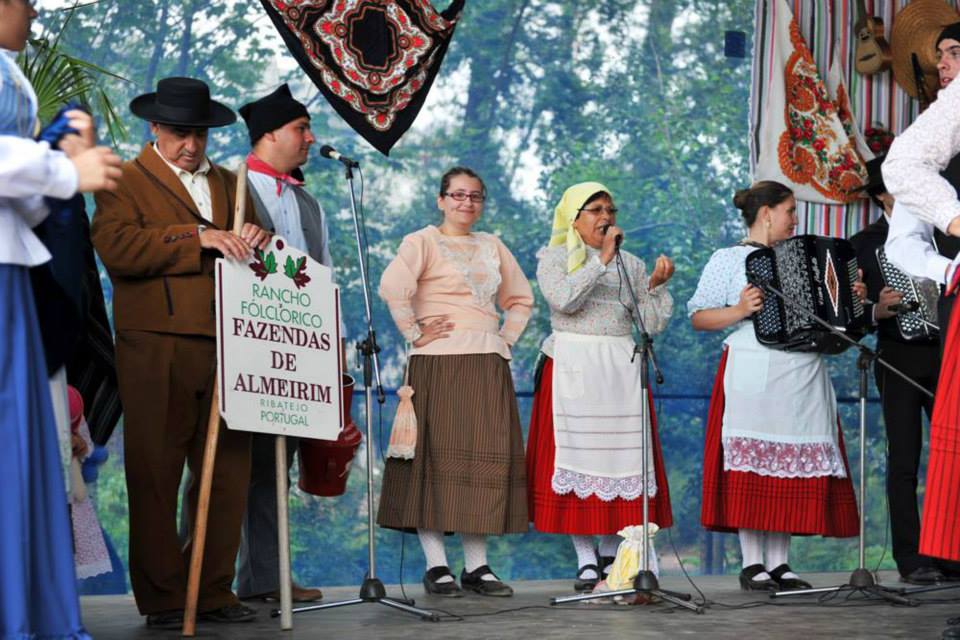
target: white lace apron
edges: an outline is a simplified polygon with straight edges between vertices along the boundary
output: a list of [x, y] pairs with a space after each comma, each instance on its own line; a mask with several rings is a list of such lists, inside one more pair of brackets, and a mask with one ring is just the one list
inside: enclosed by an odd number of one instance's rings
[[766, 348], [757, 342], [752, 323], [747, 323], [724, 340], [728, 350], [724, 380], [725, 401], [722, 431], [725, 470], [744, 471], [780, 478], [800, 478], [827, 476], [846, 477], [846, 472], [837, 441], [838, 427], [835, 396], [824, 359], [816, 353], [793, 353]]
[[[643, 495], [654, 496], [657, 490], [652, 455], [647, 451], [648, 471], [646, 483], [642, 482], [643, 428], [642, 412], [646, 399], [640, 389], [640, 364], [631, 361], [634, 343], [630, 336], [602, 336], [555, 332], [553, 380], [553, 414], [556, 451], [552, 490], [561, 495], [573, 492], [582, 499], [595, 495], [605, 501], [621, 498], [631, 500]], [[648, 421], [646, 427], [648, 445], [652, 440]]]

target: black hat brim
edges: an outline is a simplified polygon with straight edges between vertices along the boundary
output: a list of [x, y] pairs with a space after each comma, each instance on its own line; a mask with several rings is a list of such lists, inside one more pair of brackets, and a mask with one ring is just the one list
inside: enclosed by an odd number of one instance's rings
[[234, 111], [225, 105], [213, 100], [209, 100], [209, 112], [205, 118], [186, 118], [175, 115], [155, 101], [156, 91], [135, 97], [129, 106], [131, 112], [138, 117], [147, 121], [169, 125], [196, 128], [202, 127], [211, 128], [226, 126], [236, 122], [237, 117]]

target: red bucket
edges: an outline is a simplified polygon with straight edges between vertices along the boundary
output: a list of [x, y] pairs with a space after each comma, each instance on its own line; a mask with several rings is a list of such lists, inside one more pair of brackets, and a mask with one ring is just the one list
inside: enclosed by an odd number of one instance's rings
[[361, 433], [352, 420], [351, 409], [354, 380], [350, 375], [343, 375], [342, 389], [343, 397], [342, 421], [345, 425], [337, 440], [300, 439], [298, 449], [300, 472], [298, 486], [305, 492], [319, 496], [337, 496], [345, 493], [348, 476], [352, 461], [362, 439]]

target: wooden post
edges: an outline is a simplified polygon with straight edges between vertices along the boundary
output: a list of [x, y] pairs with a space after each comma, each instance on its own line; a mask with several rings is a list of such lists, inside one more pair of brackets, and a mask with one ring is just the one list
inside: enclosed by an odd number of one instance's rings
[[292, 582], [290, 560], [288, 506], [287, 443], [285, 436], [278, 435], [275, 442], [276, 486], [278, 525], [280, 596], [281, 610], [281, 630], [292, 630]]
[[[219, 394], [219, 378], [215, 375], [202, 467], [198, 501], [193, 537], [182, 632], [183, 637], [194, 637], [196, 629], [196, 620], [202, 564], [209, 512], [210, 497], [220, 429]], [[247, 173], [245, 161], [238, 170], [233, 230], [239, 236], [244, 222], [247, 187]]]

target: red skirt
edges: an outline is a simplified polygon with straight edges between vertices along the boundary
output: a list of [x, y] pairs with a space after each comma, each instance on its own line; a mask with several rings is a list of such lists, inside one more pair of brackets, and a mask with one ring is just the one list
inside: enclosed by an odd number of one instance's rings
[[960, 372], [957, 367], [960, 353], [960, 303], [955, 302], [950, 318], [931, 422], [928, 466], [919, 545], [919, 552], [924, 555], [953, 560], [960, 560]]
[[830, 476], [810, 478], [776, 478], [744, 471], [725, 471], [721, 435], [724, 407], [723, 377], [728, 351], [724, 349], [711, 396], [704, 449], [701, 524], [710, 531], [734, 532], [741, 528], [804, 535], [819, 535], [837, 537], [857, 536], [859, 521], [857, 506], [847, 463], [842, 433], [838, 425], [838, 442], [847, 472], [846, 479]]
[[[552, 382], [553, 358], [545, 358], [539, 384], [534, 397], [527, 447], [528, 509], [531, 521], [537, 530], [546, 533], [562, 533], [580, 535], [610, 535], [627, 526], [642, 524], [643, 497], [630, 500], [619, 498], [606, 502], [594, 495], [582, 500], [573, 493], [559, 495], [553, 492], [551, 485], [554, 471], [555, 450], [553, 420]], [[663, 528], [671, 526], [673, 522], [667, 479], [663, 466], [663, 457], [657, 430], [651, 394], [650, 398], [654, 468], [657, 487], [656, 496], [649, 499], [649, 519]]]

